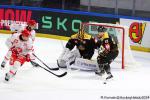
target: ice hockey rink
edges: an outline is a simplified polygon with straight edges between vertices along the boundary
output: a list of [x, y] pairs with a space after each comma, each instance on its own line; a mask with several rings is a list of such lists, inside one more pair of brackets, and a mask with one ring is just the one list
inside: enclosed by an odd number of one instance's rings
[[[103, 100], [102, 96], [103, 97], [115, 97], [120, 96], [124, 97], [129, 96], [127, 97], [133, 96], [150, 96], [150, 53], [140, 52], [136, 51], [132, 51], [133, 55], [136, 61], [140, 63], [140, 66], [134, 66], [128, 69], [122, 70], [120, 65], [115, 62], [113, 62], [112, 67], [112, 73], [114, 76], [113, 80], [108, 81], [107, 84], [103, 84], [104, 80], [104, 79], [96, 75], [95, 74], [94, 72], [78, 71], [77, 70], [69, 71], [67, 75], [61, 78], [59, 78], [55, 76], [40, 68], [36, 68], [34, 67], [29, 63], [25, 63], [18, 71], [15, 77], [7, 83], [4, 82], [5, 73], [8, 71], [9, 67], [8, 63], [6, 67], [6, 68], [2, 70], [0, 70], [0, 100]], [[63, 49], [63, 45], [65, 45], [65, 42], [61, 40], [52, 39], [48, 38], [41, 38], [37, 37], [34, 44], [35, 48], [35, 52], [38, 57], [51, 67], [56, 67], [56, 60], [59, 56]], [[0, 34], [0, 62], [2, 62], [3, 58], [7, 52], [8, 50], [6, 46], [5, 47], [5, 43], [6, 37], [7, 39], [9, 35], [5, 34]], [[62, 73], [67, 70], [63, 69], [58, 70], [60, 71], [52, 71], [58, 74]], [[146, 97], [144, 97], [147, 98], [143, 100], [148, 100], [148, 98]], [[121, 100], [123, 99], [119, 99], [117, 100]], [[106, 98], [109, 100], [111, 99]], [[117, 99], [112, 99], [115, 100]], [[125, 99], [128, 100], [130, 99]]]

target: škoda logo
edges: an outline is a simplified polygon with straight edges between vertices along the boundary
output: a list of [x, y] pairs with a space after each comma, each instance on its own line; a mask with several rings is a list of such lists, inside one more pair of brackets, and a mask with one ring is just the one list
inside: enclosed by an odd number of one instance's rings
[[129, 32], [129, 36], [130, 38], [133, 42], [141, 44], [144, 33], [146, 25], [146, 23], [133, 22], [130, 26]]

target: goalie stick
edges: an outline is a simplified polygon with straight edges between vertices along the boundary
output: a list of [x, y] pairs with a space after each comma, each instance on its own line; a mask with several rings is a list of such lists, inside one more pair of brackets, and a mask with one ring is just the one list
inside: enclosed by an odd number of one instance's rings
[[33, 53], [34, 56], [43, 64], [50, 70], [59, 70], [59, 68], [51, 68], [47, 65], [39, 58]]
[[43, 67], [37, 63], [33, 61], [30, 61], [33, 66], [35, 67], [39, 67], [54, 75], [60, 78], [61, 77], [65, 76], [67, 73], [68, 72], [65, 72], [61, 74], [57, 75], [59, 74], [56, 74], [49, 70], [44, 67]]

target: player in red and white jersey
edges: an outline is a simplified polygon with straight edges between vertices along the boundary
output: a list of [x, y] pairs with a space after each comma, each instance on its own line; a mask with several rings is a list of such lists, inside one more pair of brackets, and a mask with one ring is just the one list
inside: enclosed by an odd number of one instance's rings
[[28, 24], [24, 24], [16, 23], [10, 25], [10, 31], [13, 33], [11, 34], [20, 33], [22, 30], [27, 29], [29, 32], [30, 30], [31, 36], [30, 36], [34, 42], [35, 38], [35, 35], [36, 33], [34, 29], [37, 27], [37, 22], [34, 20], [30, 20], [26, 23]]
[[26, 61], [27, 62], [31, 61], [30, 55], [32, 52], [33, 46], [33, 42], [31, 38], [29, 38], [31, 34], [30, 33], [29, 31], [25, 29], [26, 30], [24, 30], [20, 33], [12, 35], [9, 39], [7, 39], [6, 43], [9, 49], [9, 54], [10, 58], [9, 60], [9, 64], [13, 66], [10, 67], [10, 69], [8, 73], [6, 73], [5, 80], [7, 81], [15, 75], [19, 67], [23, 65]]
[[[35, 35], [36, 33], [34, 29], [36, 28], [37, 24], [35, 20], [29, 20], [27, 23], [27, 25], [23, 24], [14, 24], [10, 25], [10, 29], [12, 33], [12, 34], [11, 38], [13, 35], [20, 34], [21, 31], [25, 29], [29, 31], [31, 35], [30, 36], [30, 37], [34, 43], [35, 39]], [[9, 52], [11, 51], [8, 51], [5, 57], [4, 58], [4, 59], [1, 64], [1, 68], [4, 68], [7, 62], [9, 61], [10, 57], [10, 53]], [[7, 40], [8, 42], [10, 38], [8, 38]], [[33, 51], [34, 53], [34, 48]], [[6, 44], [7, 46], [7, 43]]]

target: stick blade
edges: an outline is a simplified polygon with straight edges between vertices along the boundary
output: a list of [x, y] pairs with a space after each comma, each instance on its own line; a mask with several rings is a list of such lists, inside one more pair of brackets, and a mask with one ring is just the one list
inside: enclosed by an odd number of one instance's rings
[[64, 74], [58, 75], [57, 74], [58, 77], [62, 77], [68, 74], [67, 73], [67, 72], [62, 73]]
[[55, 71], [59, 70], [58, 66], [57, 68], [49, 68], [50, 70], [54, 70]]

